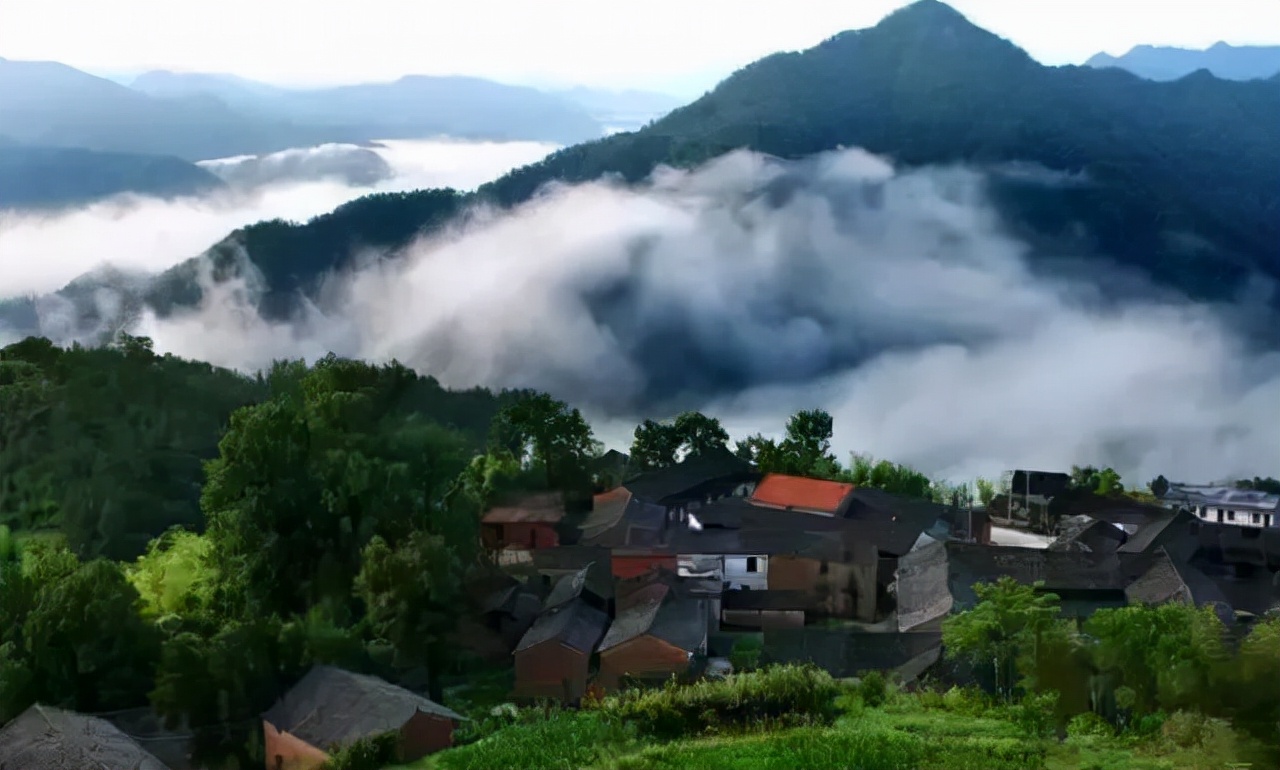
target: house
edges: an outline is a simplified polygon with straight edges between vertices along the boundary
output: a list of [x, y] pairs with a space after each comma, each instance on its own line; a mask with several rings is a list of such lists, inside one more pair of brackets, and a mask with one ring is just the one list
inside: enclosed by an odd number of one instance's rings
[[503, 644], [502, 657], [506, 656], [537, 618], [542, 609], [542, 598], [536, 586], [499, 573], [487, 580], [476, 581], [473, 591], [479, 617], [487, 631], [497, 635]]
[[1198, 606], [1209, 604], [1218, 604], [1229, 607], [1229, 602], [1219, 587], [1206, 575], [1191, 565], [1173, 560], [1165, 549], [1159, 548], [1142, 563], [1141, 574], [1124, 589], [1130, 603], [1155, 605], [1173, 602], [1189, 603]]
[[1179, 510], [1165, 515], [1140, 527], [1116, 549], [1119, 554], [1136, 554], [1153, 553], [1162, 548], [1166, 550], [1172, 558], [1180, 562], [1189, 561], [1199, 547], [1199, 533], [1201, 526], [1197, 518], [1186, 510]]
[[680, 463], [641, 474], [626, 481], [623, 485], [635, 499], [658, 505], [669, 510], [675, 510], [729, 496], [747, 496], [761, 476], [750, 463], [734, 455], [726, 449], [717, 449], [686, 458]]
[[1101, 608], [1125, 606], [1129, 601], [1124, 592], [1130, 581], [1119, 554], [1097, 554], [1012, 547], [989, 546], [950, 542], [944, 544], [947, 556], [948, 590], [953, 598], [953, 610], [969, 609], [978, 602], [973, 586], [981, 582], [994, 582], [1005, 575], [1025, 584], [1043, 582], [1043, 590], [1057, 594], [1060, 598], [1063, 615], [1069, 617], [1086, 617]]
[[519, 698], [554, 698], [576, 703], [585, 693], [589, 679], [591, 658], [609, 624], [609, 617], [604, 608], [588, 600], [592, 594], [587, 585], [589, 567], [560, 579], [545, 602], [543, 611], [521, 639], [514, 652], [515, 672], [515, 696]]
[[678, 595], [665, 584], [656, 584], [632, 593], [618, 604], [616, 615], [599, 647], [600, 665], [599, 683], [606, 689], [616, 689], [625, 678], [653, 681], [660, 681], [690, 672], [697, 656], [705, 654], [708, 640], [706, 599]]
[[481, 536], [483, 545], [489, 550], [496, 551], [511, 548], [532, 550], [557, 546], [561, 543], [558, 528], [566, 514], [563, 493], [555, 492], [528, 495], [515, 501], [511, 504], [492, 508], [481, 518]]
[[1047, 518], [1050, 502], [1055, 498], [1067, 493], [1071, 486], [1071, 476], [1065, 473], [1028, 470], [1019, 469], [1012, 472], [1008, 494], [1004, 496], [1005, 510], [1000, 512], [1010, 519], [1017, 518]]
[[922, 670], [938, 660], [941, 644], [941, 632], [900, 633], [806, 626], [802, 628], [786, 628], [768, 629], [763, 632], [762, 660], [810, 662], [839, 678], [858, 676], [867, 671], [898, 672], [905, 674], [904, 679], [914, 678]]
[[34, 705], [0, 728], [0, 770], [83, 770], [90, 767], [96, 770], [170, 770], [166, 766], [116, 727], [102, 719], [41, 705]]
[[1188, 510], [1200, 520], [1243, 527], [1263, 528], [1280, 527], [1280, 495], [1250, 490], [1241, 490], [1226, 486], [1210, 485], [1175, 484], [1170, 486], [1161, 501], [1170, 508]]
[[263, 716], [264, 748], [267, 770], [318, 770], [328, 761], [330, 752], [360, 740], [390, 733], [398, 733], [402, 759], [409, 762], [453, 745], [453, 731], [464, 717], [428, 699], [376, 677], [356, 674], [335, 667], [317, 665]]

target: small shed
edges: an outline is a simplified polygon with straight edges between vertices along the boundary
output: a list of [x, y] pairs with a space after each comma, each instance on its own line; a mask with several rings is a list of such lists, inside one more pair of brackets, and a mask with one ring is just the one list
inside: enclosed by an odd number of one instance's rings
[[563, 493], [553, 492], [526, 496], [509, 505], [494, 507], [485, 514], [481, 521], [481, 536], [484, 546], [491, 550], [500, 550], [513, 547], [533, 550], [558, 546], [560, 542], [558, 528], [566, 513]]
[[515, 671], [515, 696], [519, 698], [553, 698], [572, 703], [580, 700], [585, 692], [590, 674], [590, 664], [594, 649], [604, 635], [609, 622], [608, 615], [578, 596], [558, 602], [539, 617], [522, 638], [514, 651]]
[[607, 689], [617, 688], [624, 677], [653, 680], [662, 680], [688, 671], [696, 655], [705, 654], [708, 635], [708, 606], [706, 598], [676, 595], [666, 584], [656, 583], [629, 594], [624, 602], [619, 602], [617, 615], [600, 645], [600, 684]]
[[440, 704], [376, 677], [357, 674], [330, 666], [317, 665], [275, 705], [263, 715], [266, 767], [270, 770], [318, 770], [328, 761], [330, 752], [363, 739], [394, 732], [399, 734], [402, 760], [409, 762], [453, 745], [453, 731], [465, 718]]

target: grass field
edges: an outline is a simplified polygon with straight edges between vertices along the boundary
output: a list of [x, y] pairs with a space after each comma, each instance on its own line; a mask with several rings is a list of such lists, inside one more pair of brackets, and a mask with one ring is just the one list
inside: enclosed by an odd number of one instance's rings
[[[760, 689], [730, 682], [706, 687], [692, 695], [674, 690], [652, 695], [644, 702], [608, 700], [596, 708], [574, 711], [526, 710], [473, 726], [477, 741], [431, 756], [412, 766], [416, 770], [1188, 770], [1260, 770], [1280, 767], [1276, 755], [1237, 734], [1226, 724], [1185, 714], [1142, 737], [1116, 736], [1105, 730], [1070, 729], [1066, 738], [1046, 734], [1044, 722], [1028, 718], [1026, 709], [987, 706], [963, 692], [912, 694], [891, 692], [878, 707], [868, 706], [856, 688], [832, 682], [840, 692], [831, 711], [810, 711], [789, 722], [753, 718], [740, 699], [744, 692]], [[778, 696], [769, 708], [784, 708], [788, 698], [801, 699], [794, 681], [778, 685]], [[681, 716], [688, 731], [676, 738], [657, 737], [659, 724], [667, 734]], [[742, 720], [714, 716], [737, 713]], [[663, 698], [680, 701], [669, 708]]]

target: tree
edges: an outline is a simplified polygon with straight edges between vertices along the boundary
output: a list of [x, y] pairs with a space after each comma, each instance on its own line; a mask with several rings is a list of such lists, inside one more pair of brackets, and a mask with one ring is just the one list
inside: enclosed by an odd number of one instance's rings
[[431, 697], [439, 701], [441, 695], [440, 670], [449, 657], [450, 649], [446, 639], [456, 626], [459, 609], [463, 602], [462, 583], [464, 565], [441, 538], [422, 533], [416, 533], [395, 548], [380, 538], [375, 538], [363, 549], [361, 570], [355, 582], [355, 591], [366, 607], [368, 623], [376, 637], [390, 643], [395, 648], [398, 668], [426, 667]]
[[647, 420], [635, 428], [633, 442], [630, 449], [630, 461], [637, 470], [645, 471], [668, 467], [676, 464], [679, 450], [683, 442], [674, 429], [674, 425]]
[[639, 470], [649, 470], [671, 466], [685, 458], [701, 456], [709, 452], [727, 450], [728, 434], [718, 420], [695, 411], [685, 411], [669, 422], [658, 422], [647, 420], [636, 428], [630, 453], [631, 461]]
[[803, 475], [827, 475], [839, 467], [835, 458], [830, 451], [830, 441], [833, 435], [833, 417], [823, 410], [808, 410], [796, 413], [788, 421], [786, 428], [786, 437], [782, 443], [782, 452], [786, 455], [798, 474]]
[[527, 395], [504, 407], [495, 418], [491, 432], [493, 445], [526, 463], [539, 467], [544, 471], [547, 487], [553, 489], [580, 485], [584, 477], [589, 482], [588, 460], [600, 451], [600, 444], [595, 440], [589, 425], [578, 410], [543, 393]]
[[932, 483], [925, 475], [909, 467], [884, 460], [877, 461], [869, 455], [855, 455], [851, 456], [850, 469], [840, 474], [839, 479], [858, 486], [872, 487], [895, 494], [922, 499], [930, 499]]
[[995, 485], [991, 480], [981, 477], [976, 480], [975, 484], [978, 496], [981, 503], [984, 507], [990, 507], [996, 495], [996, 489]]
[[1280, 480], [1268, 477], [1268, 478], [1255, 477], [1251, 480], [1247, 479], [1240, 480], [1234, 483], [1237, 489], [1264, 492], [1268, 494], [1280, 494]]
[[1152, 494], [1158, 498], [1163, 498], [1165, 494], [1169, 491], [1170, 485], [1167, 479], [1163, 475], [1159, 475], [1150, 482], [1148, 486]]
[[[1041, 665], [1041, 639], [1052, 630], [1060, 612], [1058, 595], [1039, 591], [1043, 584], [1024, 585], [1009, 577], [1002, 577], [994, 583], [976, 583], [974, 589], [979, 601], [972, 609], [949, 617], [943, 622], [943, 643], [949, 656], [968, 660], [977, 667], [992, 665], [997, 692], [1007, 699], [1012, 699], [1016, 687], [1035, 688], [1035, 676]], [[1015, 672], [1024, 675], [1020, 683], [1015, 677]]]
[[1120, 476], [1115, 470], [1109, 467], [1103, 469], [1099, 469], [1093, 466], [1073, 466], [1071, 472], [1071, 488], [1101, 496], [1113, 496], [1123, 494], [1125, 489]]

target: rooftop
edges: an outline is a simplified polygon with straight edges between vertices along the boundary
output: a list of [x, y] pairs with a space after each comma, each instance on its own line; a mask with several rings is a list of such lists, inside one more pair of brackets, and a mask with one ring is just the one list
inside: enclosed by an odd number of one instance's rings
[[758, 505], [779, 508], [835, 514], [847, 496], [854, 488], [852, 484], [781, 474], [769, 474], [760, 482], [751, 498], [752, 502]]
[[482, 522], [486, 524], [531, 523], [558, 523], [565, 515], [564, 501], [562, 493], [554, 492], [526, 496], [511, 505], [495, 507], [484, 515]]
[[661, 503], [691, 494], [700, 487], [711, 482], [723, 481], [729, 483], [752, 480], [759, 476], [750, 463], [734, 455], [725, 448], [686, 459], [675, 465], [647, 472], [626, 481], [623, 485], [636, 498], [655, 503]]
[[1180, 502], [1190, 505], [1211, 505], [1216, 507], [1239, 508], [1270, 511], [1280, 510], [1280, 495], [1250, 490], [1240, 490], [1228, 486], [1176, 484], [1171, 486], [1162, 499], [1172, 502]]
[[590, 653], [604, 634], [609, 622], [608, 615], [579, 599], [575, 599], [554, 610], [541, 615], [522, 637], [515, 650], [519, 652], [548, 641], [554, 640], [581, 652]]
[[707, 605], [704, 599], [675, 595], [666, 584], [656, 583], [629, 594], [625, 603], [618, 608], [617, 615], [599, 647], [599, 651], [603, 652], [645, 635], [650, 635], [687, 652], [693, 653], [704, 643], [707, 633]]
[[357, 674], [331, 666], [317, 665], [262, 717], [279, 730], [288, 732], [311, 745], [322, 749], [349, 744], [360, 739], [399, 729], [419, 711], [459, 721], [465, 718], [451, 710], [426, 698], [376, 677]]
[[33, 705], [0, 729], [0, 770], [84, 770], [88, 768], [103, 768], [107, 770], [169, 770], [166, 766], [113, 725], [102, 719], [42, 705]]

